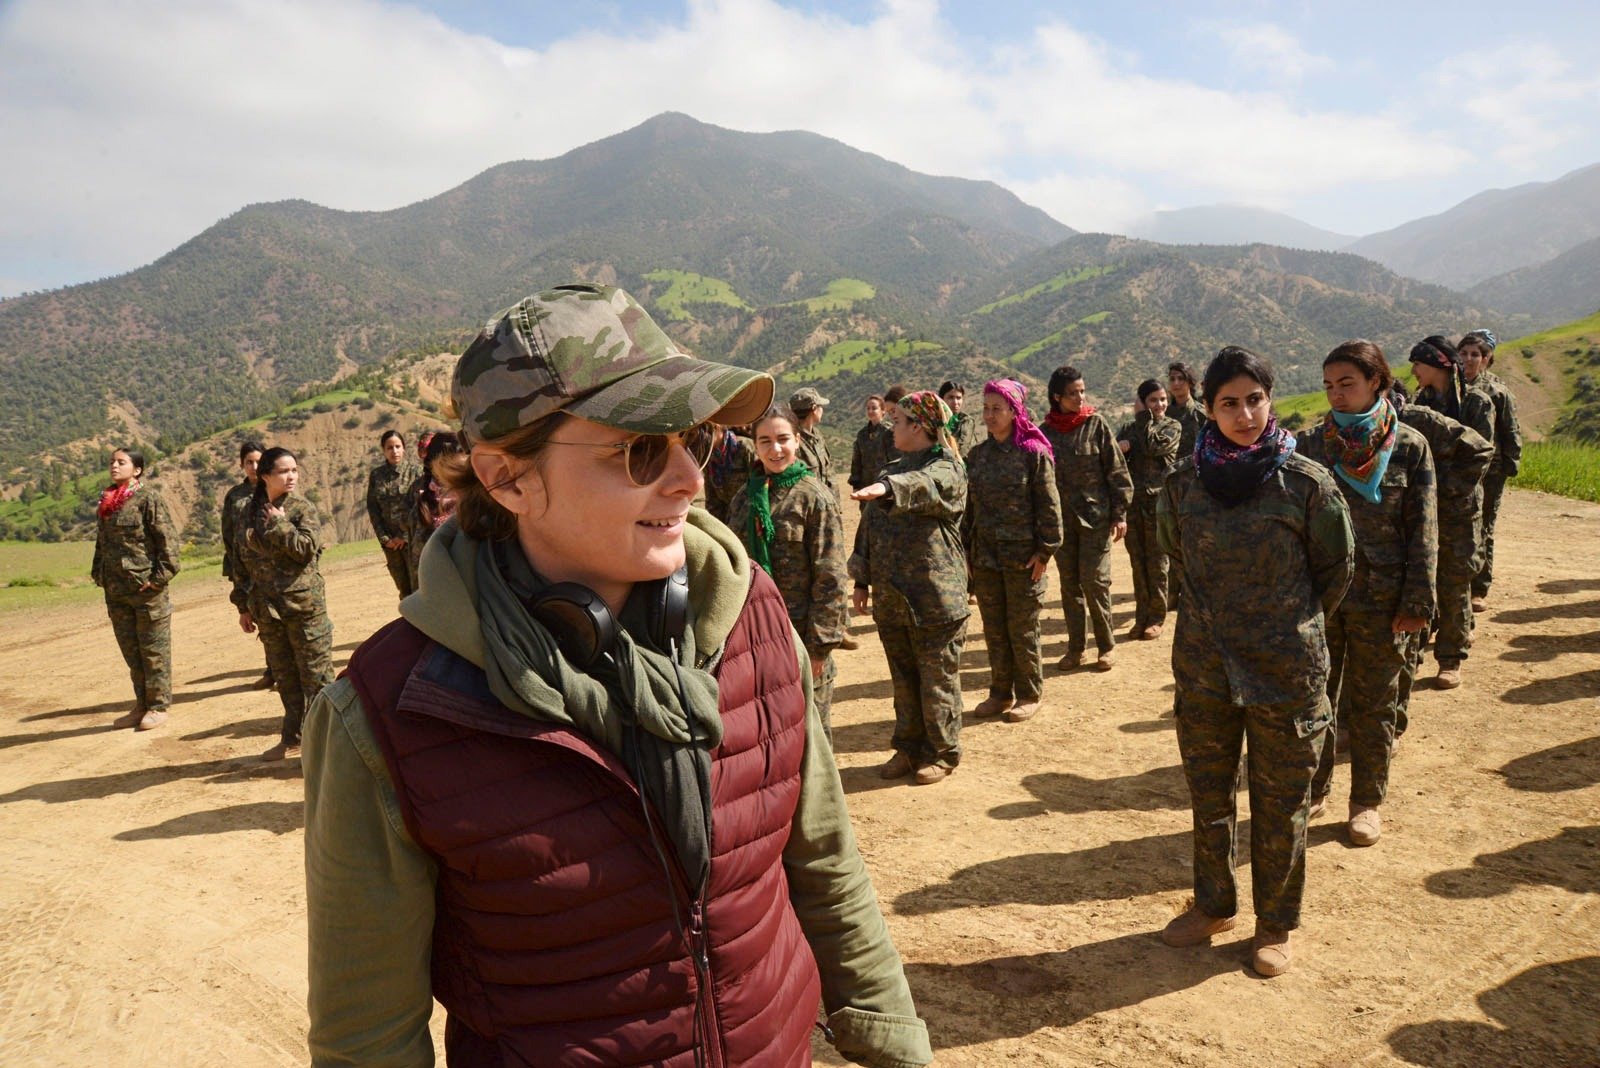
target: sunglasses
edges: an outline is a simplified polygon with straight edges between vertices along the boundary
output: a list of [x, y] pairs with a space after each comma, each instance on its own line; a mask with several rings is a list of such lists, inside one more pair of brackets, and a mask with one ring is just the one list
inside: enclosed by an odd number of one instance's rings
[[593, 443], [546, 440], [545, 445], [573, 445], [622, 452], [628, 477], [638, 487], [649, 487], [665, 473], [674, 445], [682, 445], [700, 470], [705, 470], [720, 435], [720, 428], [710, 424], [701, 424], [679, 434], [646, 434], [616, 443]]

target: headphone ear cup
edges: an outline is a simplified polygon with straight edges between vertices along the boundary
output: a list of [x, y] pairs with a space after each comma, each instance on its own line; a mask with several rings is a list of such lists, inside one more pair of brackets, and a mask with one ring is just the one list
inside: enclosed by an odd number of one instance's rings
[[689, 596], [686, 564], [662, 581], [660, 594], [650, 602], [650, 639], [659, 650], [667, 651], [680, 644], [687, 628]]
[[587, 672], [614, 648], [616, 637], [616, 623], [607, 605], [597, 594], [580, 584], [565, 582], [546, 587], [525, 603], [529, 613], [550, 631], [563, 655], [579, 670]]

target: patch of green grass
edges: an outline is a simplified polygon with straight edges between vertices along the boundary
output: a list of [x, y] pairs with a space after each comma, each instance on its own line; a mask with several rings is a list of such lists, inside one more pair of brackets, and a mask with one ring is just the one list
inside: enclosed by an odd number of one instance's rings
[[783, 377], [795, 382], [812, 382], [831, 378], [843, 372], [861, 372], [879, 364], [913, 355], [940, 349], [940, 345], [930, 342], [899, 339], [882, 344], [863, 340], [840, 341], [829, 346], [821, 355], [798, 370]]
[[1564, 441], [1529, 442], [1524, 446], [1519, 473], [1513, 483], [1517, 487], [1536, 490], [1585, 501], [1600, 502], [1600, 446]]
[[44, 543], [0, 540], [0, 584], [11, 586], [35, 586], [65, 584], [79, 578], [87, 582], [93, 551], [92, 543], [78, 542]]
[[876, 288], [868, 282], [852, 278], [839, 278], [829, 282], [821, 296], [793, 302], [790, 304], [802, 304], [812, 313], [847, 310], [857, 303], [873, 299], [876, 295]]
[[1111, 314], [1107, 311], [1099, 311], [1086, 316], [1030, 344], [1007, 357], [1006, 362], [1013, 365], [1019, 364], [1044, 349], [1059, 342], [1083, 326], [1096, 324], [1105, 321]]
[[1560, 325], [1544, 331], [1501, 343], [1496, 352], [1501, 353], [1532, 348], [1554, 341], [1565, 341], [1587, 333], [1600, 332], [1600, 311], [1590, 317]]
[[649, 281], [669, 283], [666, 290], [654, 298], [654, 303], [673, 321], [688, 321], [694, 319], [686, 306], [690, 304], [715, 304], [751, 311], [751, 306], [739, 296], [730, 284], [723, 280], [685, 271], [663, 269], [646, 273], [643, 277]]
[[998, 309], [1023, 302], [1040, 295], [1058, 291], [1073, 285], [1114, 272], [1118, 268], [1114, 265], [1084, 267], [1074, 271], [1064, 272], [1018, 293], [1009, 295], [973, 310], [975, 315], [987, 315]]

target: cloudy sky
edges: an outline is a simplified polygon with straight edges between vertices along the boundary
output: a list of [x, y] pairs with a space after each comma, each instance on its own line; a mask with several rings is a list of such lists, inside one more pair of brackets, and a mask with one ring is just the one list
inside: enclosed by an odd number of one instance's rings
[[0, 296], [79, 282], [141, 266], [247, 203], [300, 197], [342, 209], [383, 210], [429, 197], [505, 160], [550, 158], [671, 109], [739, 130], [809, 129], [927, 172], [996, 180], [1076, 229], [1111, 230], [1151, 210], [1221, 202], [1270, 206], [1341, 233], [1364, 234], [1442, 210], [1482, 189], [1550, 178], [1600, 160], [1599, 4], [1524, 2], [1167, 3], [889, 0], [879, 3], [676, 0], [629, 2], [306, 0], [0, 0]]

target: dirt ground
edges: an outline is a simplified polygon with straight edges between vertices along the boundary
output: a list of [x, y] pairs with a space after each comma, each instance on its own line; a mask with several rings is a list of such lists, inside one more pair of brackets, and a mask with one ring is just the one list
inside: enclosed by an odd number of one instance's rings
[[[863, 849], [942, 1065], [1378, 1065], [1479, 1066], [1600, 1064], [1600, 577], [1600, 506], [1513, 492], [1501, 519], [1499, 578], [1459, 692], [1419, 691], [1396, 762], [1381, 844], [1361, 851], [1345, 846], [1339, 821], [1349, 776], [1341, 767], [1330, 814], [1312, 827], [1304, 920], [1291, 973], [1265, 982], [1243, 966], [1252, 917], [1210, 948], [1171, 950], [1154, 933], [1184, 906], [1190, 883], [1189, 815], [1171, 722], [1170, 640], [1122, 644], [1114, 672], [1048, 673], [1046, 712], [1026, 725], [968, 721], [960, 772], [935, 788], [888, 784], [875, 777], [893, 723], [886, 672], [869, 624], [857, 625], [863, 648], [842, 655], [834, 718], [839, 759]], [[261, 668], [258, 643], [236, 630], [221, 587], [180, 589], [174, 613], [176, 704], [172, 721], [152, 735], [109, 729], [129, 703], [127, 678], [98, 605], [0, 619], [0, 985], [0, 1064], [286, 1066], [306, 1061], [301, 779], [296, 765], [264, 765], [254, 758], [276, 738], [276, 696], [249, 688]], [[339, 661], [394, 612], [392, 589], [377, 556], [327, 569]], [[985, 694], [986, 661], [975, 619], [963, 671], [970, 706]], [[1126, 555], [1115, 551], [1118, 630], [1132, 623]], [[1060, 611], [1047, 614], [1047, 663], [1065, 647]]]

